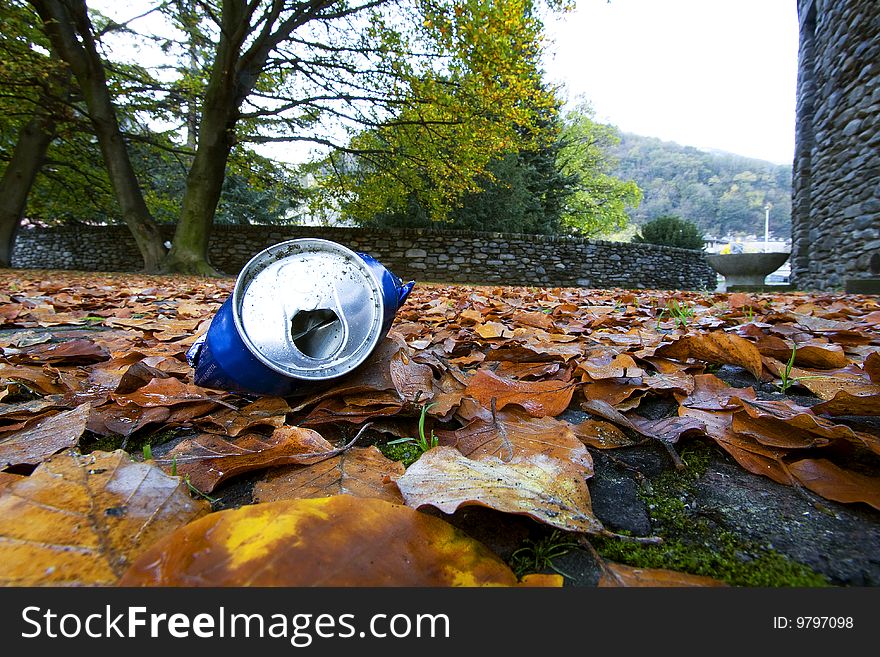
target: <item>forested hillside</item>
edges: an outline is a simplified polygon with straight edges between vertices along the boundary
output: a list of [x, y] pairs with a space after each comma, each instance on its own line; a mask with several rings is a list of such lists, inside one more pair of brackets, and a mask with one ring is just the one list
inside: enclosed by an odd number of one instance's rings
[[787, 236], [790, 232], [792, 174], [790, 165], [780, 165], [727, 153], [707, 152], [654, 138], [622, 133], [620, 144], [612, 148], [612, 154], [620, 161], [612, 174], [623, 180], [634, 180], [643, 193], [642, 203], [630, 213], [633, 222], [640, 225], [660, 215], [673, 214], [692, 221], [707, 235], [717, 236], [754, 234], [763, 235], [766, 203], [771, 203], [770, 218], [771, 235]]

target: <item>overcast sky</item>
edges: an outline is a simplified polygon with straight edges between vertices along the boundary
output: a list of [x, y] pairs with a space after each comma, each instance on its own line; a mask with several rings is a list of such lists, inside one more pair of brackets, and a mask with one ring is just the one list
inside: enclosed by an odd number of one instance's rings
[[564, 86], [566, 98], [573, 101], [580, 95], [590, 101], [599, 120], [617, 125], [621, 130], [705, 149], [716, 149], [787, 165], [793, 158], [798, 35], [796, 0], [578, 0], [576, 10], [546, 24], [551, 43], [545, 63], [548, 79]]

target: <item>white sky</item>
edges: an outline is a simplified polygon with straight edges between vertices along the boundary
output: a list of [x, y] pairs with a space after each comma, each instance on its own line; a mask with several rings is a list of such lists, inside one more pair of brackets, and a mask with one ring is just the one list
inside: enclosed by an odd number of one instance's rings
[[788, 165], [793, 158], [798, 36], [796, 0], [578, 0], [574, 11], [546, 21], [548, 37], [552, 40], [545, 63], [548, 80], [564, 85], [563, 97], [573, 102], [580, 95], [593, 105], [597, 120], [617, 125], [621, 130], [699, 148], [720, 150]]
[[[624, 131], [705, 149], [715, 149], [789, 165], [793, 158], [798, 36], [796, 0], [577, 0], [575, 10], [546, 19], [549, 42], [545, 64], [548, 81], [562, 85], [563, 98], [574, 104], [580, 97], [589, 101], [599, 121], [613, 124]], [[117, 19], [131, 18], [155, 3], [142, 0], [88, 0], [90, 5]], [[135, 25], [144, 29], [144, 20]], [[143, 61], [145, 53], [135, 55]]]

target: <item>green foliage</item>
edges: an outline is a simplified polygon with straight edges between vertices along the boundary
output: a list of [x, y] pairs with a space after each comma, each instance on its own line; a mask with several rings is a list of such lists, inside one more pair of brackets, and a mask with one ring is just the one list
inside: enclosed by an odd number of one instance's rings
[[530, 573], [538, 573], [548, 570], [552, 570], [564, 576], [566, 575], [553, 565], [553, 560], [566, 554], [572, 550], [580, 547], [576, 542], [569, 540], [565, 534], [555, 528], [551, 533], [537, 540], [525, 539], [523, 546], [514, 551], [511, 555], [509, 561], [511, 568], [519, 579]]
[[562, 135], [562, 145], [556, 162], [563, 175], [573, 176], [575, 180], [571, 194], [566, 197], [562, 213], [562, 224], [570, 230], [586, 237], [610, 233], [625, 228], [629, 220], [627, 213], [640, 204], [642, 194], [635, 181], [622, 179], [613, 172], [616, 162], [610, 150], [619, 143], [619, 136], [615, 128], [594, 122], [592, 108], [583, 103], [565, 117]]
[[662, 309], [658, 315], [657, 324], [658, 328], [663, 317], [666, 315], [673, 319], [683, 329], [685, 329], [694, 316], [694, 309], [686, 302], [680, 302], [676, 299], [672, 299], [667, 302], [666, 307]]
[[[347, 145], [316, 165], [316, 176], [325, 195], [315, 199], [315, 210], [343, 216], [361, 224], [391, 226], [444, 225], [455, 229], [506, 230], [525, 232], [551, 232], [558, 218], [557, 184], [547, 180], [558, 175], [551, 155], [547, 155], [559, 131], [555, 124], [558, 102], [553, 91], [543, 84], [539, 67], [542, 27], [533, 0], [505, 0], [493, 3], [470, 0], [461, 3], [422, 5], [424, 34], [410, 35], [416, 41], [427, 38], [448, 55], [448, 65], [436, 70], [408, 64], [399, 108], [383, 121], [352, 137]], [[389, 33], [374, 26], [375, 38], [390, 39]]]
[[632, 241], [638, 243], [644, 243], [671, 246], [686, 249], [701, 250], [704, 245], [702, 235], [695, 224], [672, 215], [666, 215], [655, 218], [642, 226], [641, 233], [636, 235]]
[[634, 180], [643, 193], [642, 203], [630, 213], [633, 221], [640, 225], [654, 217], [672, 214], [693, 222], [708, 236], [763, 234], [766, 204], [770, 202], [770, 230], [776, 236], [786, 236], [790, 233], [792, 169], [790, 165], [779, 165], [727, 153], [709, 152], [653, 138], [624, 133], [619, 144], [611, 149], [618, 162], [612, 173], [620, 178]]
[[389, 459], [402, 462], [404, 466], [408, 467], [418, 459], [422, 454], [438, 445], [438, 440], [432, 430], [429, 438], [425, 432], [425, 422], [427, 411], [435, 404], [429, 403], [422, 406], [418, 426], [418, 437], [407, 437], [389, 441], [379, 447], [380, 451]]

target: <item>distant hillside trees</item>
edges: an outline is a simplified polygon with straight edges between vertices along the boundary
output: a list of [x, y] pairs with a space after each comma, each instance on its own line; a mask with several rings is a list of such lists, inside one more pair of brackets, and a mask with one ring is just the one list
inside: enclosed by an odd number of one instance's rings
[[675, 215], [695, 223], [705, 235], [728, 235], [764, 234], [765, 204], [771, 203], [770, 218], [771, 231], [778, 236], [788, 236], [791, 224], [791, 167], [725, 153], [707, 152], [653, 138], [624, 133], [619, 144], [611, 152], [619, 161], [613, 172], [618, 178], [634, 180], [643, 193], [642, 203], [629, 214], [635, 224], [641, 225], [653, 218], [664, 215]]

